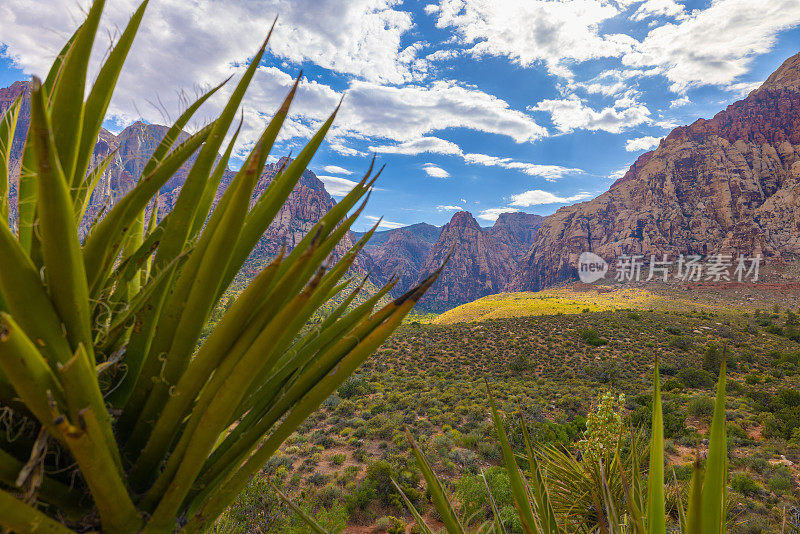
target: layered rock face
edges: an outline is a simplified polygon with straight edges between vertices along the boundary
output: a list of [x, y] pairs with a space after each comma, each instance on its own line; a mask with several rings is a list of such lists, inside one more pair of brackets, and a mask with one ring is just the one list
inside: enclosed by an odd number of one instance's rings
[[577, 277], [576, 264], [580, 252], [591, 251], [611, 262], [623, 254], [761, 254], [770, 259], [800, 254], [800, 58], [799, 54], [789, 59], [756, 90], [743, 100], [733, 104], [710, 120], [699, 120], [690, 125], [673, 130], [654, 151], [642, 155], [621, 179], [594, 200], [563, 208], [545, 219], [529, 252], [522, 260], [510, 288], [516, 290], [535, 290]]
[[392, 291], [394, 295], [401, 295], [410, 289], [417, 281], [421, 270], [434, 244], [425, 240], [412, 230], [405, 228], [400, 228], [392, 231], [382, 243], [370, 246], [368, 253], [378, 269], [378, 277], [384, 282], [389, 280], [392, 276], [396, 276], [398, 280]]
[[[365, 247], [365, 251], [373, 263], [374, 279], [384, 284], [395, 275], [398, 280], [392, 291], [392, 295], [399, 296], [406, 292], [417, 282], [420, 271], [433, 245], [438, 238], [442, 228], [425, 223], [417, 223], [405, 227], [375, 232]], [[364, 233], [353, 232], [355, 239], [360, 238]]]
[[470, 213], [463, 211], [456, 213], [448, 224], [444, 226], [438, 240], [433, 246], [420, 272], [419, 280], [422, 280], [438, 268], [452, 250], [452, 257], [436, 282], [420, 302], [420, 307], [434, 311], [442, 311], [483, 296], [503, 291], [511, 279], [517, 263], [510, 246], [482, 229]]
[[533, 244], [538, 231], [545, 218], [539, 215], [517, 212], [501, 213], [493, 226], [485, 230], [489, 236], [506, 244], [509, 248], [514, 257], [518, 260], [525, 255]]

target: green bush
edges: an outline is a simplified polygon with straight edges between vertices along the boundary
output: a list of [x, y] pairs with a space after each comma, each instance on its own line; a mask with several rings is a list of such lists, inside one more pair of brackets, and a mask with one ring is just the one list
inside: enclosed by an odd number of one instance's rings
[[775, 471], [768, 481], [768, 485], [771, 490], [777, 493], [788, 493], [794, 485], [794, 478], [792, 474], [786, 466], [780, 465]]
[[[468, 474], [461, 477], [455, 484], [455, 493], [462, 507], [463, 516], [474, 518], [474, 522], [482, 522], [491, 516], [491, 505], [489, 501], [489, 495], [481, 475]], [[509, 506], [513, 506], [513, 500], [509, 477], [504, 468], [497, 466], [492, 466], [484, 471], [484, 476], [499, 509]]]
[[677, 372], [677, 379], [679, 380], [687, 387], [695, 389], [709, 389], [713, 386], [715, 379], [713, 375], [707, 371], [701, 369], [697, 369], [693, 367], [687, 367]]
[[697, 396], [690, 400], [687, 410], [688, 414], [700, 418], [709, 418], [713, 415], [714, 409], [714, 402], [710, 397], [704, 396]]
[[732, 476], [731, 485], [734, 491], [746, 496], [753, 496], [759, 492], [759, 488], [755, 481], [750, 476], [745, 473], [737, 473]]
[[594, 346], [601, 346], [607, 344], [608, 342], [607, 340], [600, 337], [596, 329], [592, 328], [586, 328], [581, 330], [580, 330], [579, 334], [582, 340], [589, 345]]
[[710, 343], [707, 347], [704, 353], [702, 364], [702, 369], [714, 375], [718, 375], [723, 359], [729, 353], [727, 347], [720, 347], [714, 343]]
[[385, 532], [388, 534], [405, 534], [406, 530], [406, 523], [402, 520], [393, 516], [385, 516], [378, 519], [376, 523], [376, 529], [380, 532]]

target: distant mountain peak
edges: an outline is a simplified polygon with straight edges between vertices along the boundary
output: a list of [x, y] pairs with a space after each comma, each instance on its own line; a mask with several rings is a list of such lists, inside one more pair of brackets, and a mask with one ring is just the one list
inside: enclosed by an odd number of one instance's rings
[[452, 217], [450, 221], [443, 231], [446, 231], [447, 227], [472, 227], [476, 228], [480, 230], [480, 226], [477, 221], [470, 212], [466, 211], [457, 211]]
[[577, 278], [577, 261], [582, 252], [592, 252], [613, 263], [622, 255], [663, 256], [676, 257], [681, 254], [744, 256], [762, 255], [767, 259], [800, 255], [800, 82], [800, 53], [787, 59], [757, 90], [708, 119], [699, 119], [689, 125], [676, 128], [660, 142], [657, 148], [640, 156], [623, 177], [614, 183], [609, 190], [591, 201], [560, 208], [545, 220], [527, 256], [521, 260], [511, 290], [536, 290]]
[[768, 77], [766, 81], [761, 85], [757, 91], [768, 89], [776, 90], [785, 89], [797, 91], [800, 90], [800, 52], [784, 61], [780, 67]]

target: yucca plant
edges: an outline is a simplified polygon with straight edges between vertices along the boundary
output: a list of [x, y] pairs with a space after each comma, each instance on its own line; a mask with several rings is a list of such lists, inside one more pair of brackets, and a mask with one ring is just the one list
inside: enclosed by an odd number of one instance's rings
[[[515, 454], [511, 447], [500, 415], [489, 392], [491, 412], [505, 467], [509, 475], [515, 507], [525, 534], [559, 534], [569, 532], [600, 532], [604, 534], [664, 534], [667, 530], [665, 499], [663, 420], [657, 360], [654, 375], [652, 426], [649, 449], [649, 468], [645, 476], [639, 469], [641, 455], [634, 435], [627, 460], [623, 460], [619, 445], [610, 460], [598, 459], [596, 470], [585, 467], [567, 452], [555, 454], [553, 449], [536, 451], [523, 424], [522, 428], [526, 450], [524, 454]], [[715, 410], [709, 434], [709, 447], [705, 468], [699, 458], [695, 463], [686, 507], [679, 503], [679, 529], [685, 534], [718, 534], [726, 531], [727, 443], [725, 421], [725, 364], [723, 360], [717, 386]], [[458, 515], [442, 484], [412, 436], [407, 432], [413, 453], [427, 483], [433, 504], [444, 522], [448, 533], [455, 534], [470, 532]], [[487, 484], [494, 518], [473, 531], [485, 533], [506, 534]], [[592, 501], [595, 512], [577, 523], [575, 512], [562, 504], [572, 501], [578, 508], [587, 498]], [[423, 532], [432, 532], [409, 500], [404, 500]], [[594, 487], [587, 487], [587, 480], [593, 483]], [[520, 468], [519, 459], [527, 468]]]
[[[31, 123], [24, 149], [19, 187], [17, 220], [8, 222], [9, 150], [21, 101], [17, 100], [0, 122], [0, 387], [5, 432], [0, 435], [0, 526], [14, 532], [199, 532], [208, 527], [282, 443], [398, 325], [435, 278], [435, 274], [406, 295], [377, 309], [391, 283], [356, 306], [363, 283], [353, 288], [347, 273], [372, 231], [328, 267], [330, 256], [364, 207], [355, 207], [376, 180], [372, 166], [358, 185], [321, 219], [292, 251], [277, 255], [230, 305], [210, 332], [205, 331], [208, 320], [236, 275], [298, 181], [335, 118], [335, 110], [304, 149], [274, 177], [266, 191], [251, 205], [253, 191], [297, 89], [299, 78], [217, 203], [213, 201], [237, 137], [222, 146], [267, 45], [260, 46], [217, 118], [181, 142], [175, 142], [198, 108], [220, 89], [221, 84], [198, 99], [177, 119], [145, 165], [135, 187], [87, 228], [84, 219], [94, 187], [113, 156], [90, 168], [93, 150], [119, 74], [147, 7], [144, 0], [107, 56], [94, 82], [87, 88], [87, 67], [105, 1], [95, 0], [85, 20], [61, 52], [44, 81], [34, 77], [30, 94]], [[173, 210], [158, 220], [155, 201], [160, 188], [196, 153]], [[341, 293], [336, 306], [312, 327], [304, 326], [320, 307]]]

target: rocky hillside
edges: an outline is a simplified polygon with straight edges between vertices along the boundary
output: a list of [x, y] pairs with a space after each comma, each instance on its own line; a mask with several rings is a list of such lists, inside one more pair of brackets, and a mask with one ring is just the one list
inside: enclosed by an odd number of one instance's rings
[[[413, 286], [418, 280], [420, 271], [433, 245], [438, 238], [442, 228], [425, 223], [418, 223], [400, 228], [380, 231], [375, 233], [364, 249], [374, 264], [374, 279], [385, 282], [395, 275], [399, 277], [392, 293], [397, 296], [401, 295]], [[364, 233], [353, 232], [356, 239], [360, 238]]]
[[437, 281], [420, 302], [420, 307], [431, 311], [442, 311], [486, 295], [502, 291], [511, 279], [516, 267], [515, 255], [510, 246], [483, 229], [469, 212], [461, 211], [456, 213], [448, 224], [443, 227], [439, 238], [430, 251], [420, 271], [419, 278], [422, 279], [438, 268], [452, 249], [452, 257]]
[[[93, 194], [88, 212], [90, 218], [105, 207], [113, 204], [134, 186], [145, 164], [169, 128], [163, 126], [136, 122], [116, 135], [104, 129], [100, 133], [95, 149], [95, 164], [116, 150], [112, 161]], [[302, 237], [335, 203], [325, 189], [324, 185], [312, 171], [306, 171], [272, 224], [259, 242], [254, 253], [255, 259], [272, 257], [284, 243], [291, 249]], [[169, 212], [173, 207], [193, 161], [193, 157], [161, 188], [159, 200], [159, 217]], [[21, 112], [12, 149], [12, 170], [18, 175], [19, 163], [30, 118], [29, 107], [26, 101]], [[28, 93], [28, 82], [17, 82], [10, 87], [0, 90], [0, 114], [20, 95]], [[267, 165], [254, 191], [254, 200], [262, 193], [283, 164], [281, 160]], [[357, 260], [356, 270], [365, 272], [372, 267], [372, 262], [366, 255]], [[10, 186], [11, 213], [14, 218], [17, 180], [13, 177]], [[353, 236], [347, 234], [334, 254], [339, 255], [353, 244]], [[225, 171], [218, 194], [217, 199], [234, 176], [234, 171]], [[260, 263], [256, 261], [248, 264], [245, 269], [257, 269]]]
[[440, 279], [429, 291], [421, 307], [430, 310], [448, 309], [482, 296], [504, 290], [516, 263], [530, 248], [544, 217], [518, 212], [501, 214], [491, 228], [481, 228], [469, 212], [457, 212], [448, 225], [441, 227], [420, 223], [400, 228], [377, 232], [365, 248], [374, 263], [377, 279], [384, 281], [396, 274], [399, 278], [393, 294], [400, 295], [437, 268], [452, 246], [455, 250], [453, 258]]
[[690, 125], [673, 130], [655, 150], [642, 155], [610, 190], [594, 200], [563, 208], [546, 218], [529, 253], [523, 258], [510, 289], [534, 290], [575, 278], [577, 258], [582, 251], [591, 251], [610, 261], [622, 254], [764, 254], [768, 259], [800, 254], [800, 58], [799, 54], [789, 59], [756, 90], [709, 120], [701, 119]]
[[518, 260], [525, 255], [533, 244], [538, 231], [545, 218], [539, 215], [518, 212], [501, 213], [494, 225], [486, 230], [488, 235], [509, 246], [512, 255]]

